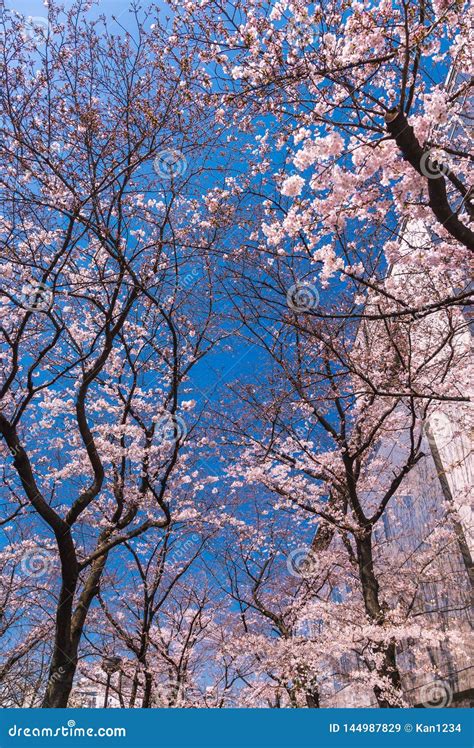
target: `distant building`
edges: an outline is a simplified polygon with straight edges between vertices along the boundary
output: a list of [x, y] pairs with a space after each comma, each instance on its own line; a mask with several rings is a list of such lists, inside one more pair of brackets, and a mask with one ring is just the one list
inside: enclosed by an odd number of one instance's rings
[[[405, 569], [410, 569], [410, 558], [420, 552], [433, 532], [449, 522], [454, 530], [456, 542], [443, 550], [432, 566], [439, 571], [439, 583], [434, 572], [433, 581], [419, 589], [414, 604], [414, 613], [419, 621], [425, 621], [441, 635], [440, 640], [421, 650], [408, 640], [398, 649], [397, 662], [401, 674], [406, 701], [412, 706], [470, 706], [474, 697], [474, 668], [468, 653], [473, 651], [472, 620], [470, 616], [472, 601], [474, 538], [474, 516], [472, 502], [472, 487], [474, 483], [474, 463], [470, 425], [472, 417], [472, 403], [434, 401], [425, 421], [422, 450], [425, 454], [401, 485], [376, 529], [375, 540], [389, 549], [390, 556], [395, 562], [398, 557]], [[397, 273], [407, 284], [407, 299], [414, 265], [418, 261], [412, 248], [429, 246], [430, 237], [425, 227], [417, 221], [405, 226], [401, 244], [407, 245], [407, 262], [402, 260], [390, 268], [390, 277], [396, 281]], [[334, 684], [334, 692], [323, 706], [354, 707], [377, 706], [373, 694], [361, 692], [352, 679], [339, 676]], [[449, 344], [454, 352], [453, 367], [471, 355], [472, 344], [469, 329], [456, 309], [458, 324]], [[380, 444], [377, 457], [383, 457], [387, 469], [401, 464], [404, 445], [388, 439]], [[370, 342], [370, 336], [383, 334], [379, 321], [363, 321], [356, 345], [363, 346]], [[457, 630], [464, 641], [465, 652], [443, 640], [442, 631]], [[433, 340], [441, 337], [446, 320], [442, 313], [436, 313], [429, 324], [436, 326]], [[348, 672], [355, 667], [365, 668], [354, 656], [342, 664], [342, 670]], [[448, 575], [454, 581], [447, 590], [443, 580]], [[416, 671], [429, 673], [431, 668], [437, 675], [417, 675]], [[415, 273], [412, 283], [419, 284], [421, 275]], [[370, 293], [366, 309], [371, 307]]]

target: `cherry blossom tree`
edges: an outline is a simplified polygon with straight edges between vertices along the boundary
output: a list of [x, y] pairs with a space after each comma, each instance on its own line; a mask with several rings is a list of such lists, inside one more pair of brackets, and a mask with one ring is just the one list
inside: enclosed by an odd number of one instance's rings
[[50, 605], [48, 584], [42, 573], [46, 554], [31, 540], [16, 536], [10, 544], [3, 547], [0, 557], [1, 568], [0, 609], [0, 639], [2, 643], [2, 658], [0, 664], [0, 697], [2, 706], [34, 706], [38, 684], [42, 685], [47, 675], [47, 658], [48, 623], [44, 614]]
[[[259, 251], [279, 255], [291, 250], [305, 255], [323, 284], [337, 272], [362, 291], [376, 284], [378, 293], [386, 293], [376, 274], [381, 260], [392, 264], [409, 249], [412, 256], [435, 271], [452, 274], [441, 298], [430, 299], [431, 305], [465, 303], [470, 295], [463, 267], [469, 260], [474, 243], [470, 222], [473, 208], [469, 180], [470, 154], [468, 128], [469, 72], [471, 68], [470, 8], [462, 3], [375, 2], [369, 6], [356, 2], [243, 2], [227, 5], [212, 0], [190, 10], [189, 34], [208, 43], [207, 59], [215, 66], [221, 84], [223, 112], [249, 136], [249, 150], [256, 158], [255, 173], [261, 177], [256, 189], [266, 201]], [[403, 230], [406, 220], [422, 222], [426, 230], [421, 242], [411, 241]], [[395, 298], [403, 307], [427, 310], [425, 299], [416, 297], [407, 304], [403, 294]]]
[[16, 11], [2, 14], [0, 144], [1, 337], [2, 466], [0, 624], [0, 697], [4, 706], [84, 707], [82, 690], [93, 689], [103, 706], [316, 708], [348, 704], [391, 708], [414, 704], [427, 677], [442, 677], [445, 660], [458, 664], [464, 652], [473, 579], [467, 490], [470, 340], [464, 312], [473, 297], [466, 271], [474, 244], [468, 124], [470, 10], [462, 3], [340, 0], [172, 3], [169, 19], [159, 7], [132, 8], [126, 24], [95, 17], [80, 1], [67, 11], [48, 2], [48, 20], [33, 30]]
[[[189, 33], [209, 41], [208, 59], [221, 74], [222, 108], [234, 114], [233, 124], [248, 135], [248, 151], [255, 159], [251, 178], [264, 214], [260, 229], [233, 255], [230, 271], [242, 286], [234, 311], [245, 332], [267, 352], [265, 384], [236, 387], [246, 405], [245, 426], [230, 430], [244, 453], [243, 484], [256, 480], [284, 499], [280, 508], [298, 507], [319, 517], [318, 525], [340, 540], [358, 570], [361, 600], [373, 629], [367, 662], [374, 678], [372, 686], [380, 707], [402, 704], [401, 681], [397, 660], [397, 636], [381, 634], [392, 626], [390, 607], [380, 583], [375, 550], [377, 528], [421, 461], [427, 459], [425, 434], [433, 412], [445, 413], [449, 403], [460, 403], [459, 431], [467, 427], [469, 341], [460, 309], [471, 297], [465, 269], [473, 243], [466, 98], [469, 90], [469, 11], [459, 4], [375, 3], [369, 8], [358, 3], [240, 3], [229, 6], [213, 1], [203, 4], [202, 16], [190, 9]], [[451, 529], [472, 577], [472, 563], [458, 521], [466, 496], [460, 496], [456, 506], [450, 503]]]
[[[453, 651], [462, 652], [462, 623], [456, 620], [442, 629], [432, 607], [431, 616], [425, 613], [422, 596], [431, 583], [448, 598], [450, 588], [455, 582], [463, 591], [454, 607], [467, 611], [469, 604], [469, 583], [457, 544], [455, 509], [436, 499], [436, 485], [430, 485], [428, 491], [435, 492], [436, 522], [418, 538], [419, 526], [409, 524], [403, 510], [404, 496], [423, 496], [419, 472], [411, 479], [413, 467], [426, 458], [426, 443], [414, 409], [407, 417], [406, 404], [362, 402], [351, 411], [338, 387], [334, 409], [328, 412], [328, 398], [315, 394], [313, 378], [311, 400], [305, 387], [301, 395], [284, 385], [270, 403], [255, 386], [242, 393], [251, 415], [236, 428], [229, 425], [229, 438], [234, 445], [241, 444], [243, 460], [232, 467], [237, 492], [245, 485], [261, 485], [274, 497], [265, 513], [294, 517], [290, 528], [284, 520], [283, 540], [275, 547], [270, 534], [265, 534], [265, 515], [257, 525], [263, 527], [240, 563], [247, 578], [246, 585], [235, 575], [232, 593], [244, 606], [248, 630], [256, 625], [254, 618], [263, 617], [287, 645], [286, 686], [290, 699], [298, 696], [290, 691], [301, 684], [294, 680], [299, 671], [311, 674], [302, 683], [312, 685], [308, 706], [317, 706], [320, 690], [327, 698], [327, 677], [345, 669], [335, 661], [348, 657], [354, 663], [349, 673], [362, 690], [373, 689], [379, 707], [397, 707], [405, 704], [398, 655], [410, 637], [416, 642], [411, 648], [421, 659], [423, 647], [452, 640]], [[269, 658], [273, 667], [284, 668], [283, 650], [267, 630], [266, 636], [260, 629], [253, 644], [261, 659]], [[293, 640], [295, 628], [301, 618], [317, 624], [323, 630], [306, 650]], [[287, 567], [302, 582], [290, 602], [282, 580], [282, 555], [286, 556]], [[447, 550], [457, 561], [454, 569], [438, 561]], [[249, 652], [239, 641], [235, 648]], [[334, 656], [332, 664], [326, 654], [329, 650]], [[386, 527], [391, 527], [392, 536], [386, 537]], [[265, 552], [263, 536], [271, 551]]]
[[[195, 678], [201, 671], [197, 649], [212, 619], [212, 600], [204, 577], [195, 570], [196, 563], [203, 551], [204, 543], [202, 536], [197, 531], [179, 533], [170, 529], [158, 545], [155, 540], [145, 537], [137, 542], [134, 547], [129, 543], [123, 545], [130, 562], [123, 564], [121, 575], [113, 569], [110, 579], [105, 579], [99, 597], [102, 615], [98, 617], [98, 630], [103, 641], [98, 651], [120, 652], [120, 672], [123, 677], [116, 677], [118, 695], [123, 706], [147, 708], [154, 706], [168, 707], [189, 705], [198, 701], [199, 691]], [[124, 606], [120, 591], [125, 587], [132, 590]]]
[[[464, 319], [459, 310], [444, 306], [435, 313], [408, 318], [384, 310], [394, 308], [392, 292], [403, 281], [406, 299], [417, 293], [434, 293], [430, 274], [416, 272], [410, 261], [398, 263], [385, 283], [392, 301], [372, 293], [367, 296], [361, 321], [356, 326], [350, 316], [336, 313], [352, 302], [342, 295], [335, 303], [329, 294], [319, 296], [315, 286], [294, 283], [304, 268], [304, 257], [278, 258], [263, 276], [248, 252], [244, 272], [236, 272], [242, 286], [233, 309], [247, 343], [253, 340], [263, 351], [258, 382], [234, 384], [236, 399], [224, 438], [242, 453], [242, 462], [234, 464], [231, 473], [239, 475], [236, 491], [254, 483], [271, 491], [275, 498], [271, 512], [295, 512], [295, 528], [285, 536], [304, 537], [309, 514], [316, 545], [329, 554], [329, 564], [343, 569], [351, 613], [345, 612], [344, 621], [366, 621], [367, 626], [352, 650], [339, 656], [355, 656], [366, 668], [367, 678], [354, 674], [354, 680], [373, 690], [380, 707], [395, 707], [405, 704], [397, 655], [406, 644], [413, 610], [421, 616], [417, 601], [428, 583], [439, 549], [449, 547], [458, 560], [456, 570], [442, 576], [441, 588], [448, 591], [452, 572], [464, 590], [459, 609], [466, 609], [472, 564], [460, 520], [460, 509], [467, 495], [445, 505], [436, 476], [434, 505], [449, 517], [447, 536], [441, 538], [439, 527], [426, 527], [417, 541], [420, 525], [405, 528], [412, 542], [408, 556], [418, 544], [436, 542], [429, 560], [419, 551], [419, 577], [414, 588], [400, 584], [399, 554], [394, 562], [393, 542], [379, 536], [393, 512], [399, 523], [401, 495], [422, 495], [414, 486], [421, 473], [430, 469], [418, 466], [431, 459], [426, 436], [426, 424], [441, 407], [467, 404], [469, 350]], [[326, 561], [305, 542], [309, 563], [316, 556], [316, 569]], [[252, 572], [255, 583], [267, 569], [267, 558], [259, 557], [260, 571]], [[453, 648], [459, 647], [459, 621], [452, 624]], [[440, 622], [434, 620], [427, 627], [434, 642]], [[327, 298], [325, 314], [322, 318], [312, 311]], [[328, 665], [311, 669], [316, 682]], [[260, 614], [271, 618], [273, 606], [265, 604]], [[416, 635], [422, 651], [427, 642], [426, 636]], [[335, 627], [347, 636], [347, 629], [339, 624]], [[353, 628], [346, 641], [355, 641]], [[399, 594], [394, 605], [393, 589]], [[410, 562], [410, 574], [416, 574]]]
[[137, 12], [133, 32], [107, 27], [102, 19], [90, 22], [80, 5], [66, 14], [50, 5], [48, 30], [26, 36], [20, 17], [10, 14], [3, 20], [11, 42], [2, 48], [2, 188], [3, 408], [0, 420], [5, 452], [13, 457], [3, 474], [11, 505], [30, 508], [20, 516], [23, 523], [34, 509], [36, 545], [46, 544], [54, 559], [52, 573], [59, 590], [56, 598], [55, 629], [44, 707], [66, 707], [73, 682], [82, 634], [110, 553], [120, 545], [151, 531], [153, 538], [170, 526], [172, 513], [182, 521], [194, 513], [186, 479], [196, 414], [189, 373], [220, 337], [214, 318], [207, 251], [222, 238], [222, 229], [209, 223], [207, 207], [193, 197], [194, 185], [220, 138], [207, 113], [206, 75], [191, 72], [193, 47], [169, 49], [166, 27], [158, 22], [148, 32]]

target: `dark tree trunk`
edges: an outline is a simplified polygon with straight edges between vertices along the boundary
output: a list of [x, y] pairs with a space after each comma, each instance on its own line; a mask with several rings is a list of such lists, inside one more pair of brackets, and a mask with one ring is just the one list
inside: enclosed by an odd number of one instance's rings
[[130, 697], [129, 704], [129, 708], [134, 708], [138, 689], [138, 674], [136, 671], [133, 679]]
[[[369, 527], [363, 537], [357, 539], [357, 546], [360, 581], [361, 581], [365, 609], [370, 619], [382, 628], [385, 620], [384, 612], [379, 600], [379, 586], [374, 569], [372, 549], [372, 532]], [[396, 646], [394, 642], [387, 643], [376, 643], [373, 649], [374, 658], [377, 658], [376, 671], [380, 678], [389, 682], [393, 694], [388, 693], [379, 685], [374, 686], [374, 692], [379, 708], [399, 708], [402, 703], [402, 691], [400, 674], [396, 662]]]
[[51, 665], [50, 674], [46, 691], [42, 705], [43, 708], [67, 708], [77, 665], [77, 658], [71, 651], [67, 652], [60, 652], [59, 650], [54, 653]]
[[306, 693], [306, 702], [308, 708], [320, 708], [320, 704], [319, 693], [317, 687]]
[[77, 648], [73, 644], [71, 635], [74, 599], [79, 576], [77, 561], [70, 530], [57, 539], [61, 562], [62, 583], [57, 607], [54, 645], [47, 686], [42, 705], [43, 708], [66, 708], [71, 690], [77, 664]]
[[145, 672], [145, 679], [144, 694], [142, 702], [142, 708], [151, 708], [152, 689], [153, 681], [152, 675], [147, 669]]
[[448, 199], [444, 173], [448, 174], [460, 193], [466, 201], [470, 210], [472, 211], [472, 204], [469, 198], [468, 191], [450, 171], [443, 168], [427, 177], [422, 166], [429, 153], [426, 149], [422, 147], [415, 136], [413, 128], [409, 123], [403, 111], [393, 110], [386, 117], [387, 130], [392, 136], [400, 149], [404, 159], [409, 162], [418, 173], [427, 179], [428, 186], [429, 206], [440, 224], [457, 240], [470, 250], [474, 252], [474, 232], [458, 218], [457, 210], [451, 208]]
[[88, 610], [92, 601], [99, 591], [98, 585], [106, 562], [106, 554], [94, 560], [91, 570], [74, 611], [73, 606], [78, 579], [77, 563], [75, 569], [76, 573], [72, 574], [69, 568], [65, 570], [63, 564], [63, 581], [57, 609], [55, 639], [53, 654], [50, 667], [48, 683], [41, 708], [63, 708], [67, 707], [72, 688], [78, 660], [78, 651]]

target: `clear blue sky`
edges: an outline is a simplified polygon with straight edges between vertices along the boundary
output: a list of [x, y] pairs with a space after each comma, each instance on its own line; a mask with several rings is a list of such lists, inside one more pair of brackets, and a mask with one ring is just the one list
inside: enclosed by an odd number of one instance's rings
[[[33, 16], [47, 16], [47, 9], [41, 0], [4, 0], [5, 8], [18, 11], [23, 14]], [[126, 12], [130, 4], [129, 0], [102, 0], [90, 11], [94, 15], [103, 14], [107, 16], [115, 15], [117, 18], [121, 13], [126, 17]], [[63, 0], [63, 4], [66, 9], [72, 7], [73, 3], [69, 0]]]

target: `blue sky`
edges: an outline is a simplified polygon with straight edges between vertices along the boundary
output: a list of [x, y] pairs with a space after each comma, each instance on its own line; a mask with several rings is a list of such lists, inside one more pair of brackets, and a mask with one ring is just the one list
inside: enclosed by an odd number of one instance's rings
[[[5, 0], [5, 8], [14, 9], [23, 14], [34, 16], [47, 16], [47, 9], [41, 0]], [[122, 13], [126, 18], [126, 12], [130, 5], [129, 0], [100, 0], [97, 6], [91, 9], [91, 14], [98, 15], [102, 13], [108, 16], [113, 15], [118, 18]], [[73, 3], [67, 0], [63, 4], [66, 9], [71, 7]]]
[[[197, 401], [196, 414], [202, 411], [204, 417], [215, 421], [214, 411], [221, 411], [222, 403], [226, 401], [225, 389], [231, 381], [259, 381], [259, 370], [265, 363], [265, 357], [255, 344], [234, 338], [232, 340], [226, 339], [193, 368], [189, 384], [192, 389], [184, 399], [191, 397]], [[88, 11], [91, 18], [102, 14], [106, 16], [110, 25], [112, 15], [126, 28], [129, 16], [130, 0], [101, 0]], [[41, 0], [5, 0], [5, 9], [19, 12], [27, 18], [47, 18], [47, 8]], [[206, 473], [219, 474], [223, 469], [211, 453], [208, 460], [202, 460], [200, 466]], [[200, 293], [199, 288], [200, 279], [198, 274], [194, 283], [194, 288], [190, 288], [193, 295]], [[209, 187], [214, 186], [214, 182], [205, 184], [197, 183], [197, 189], [203, 191]], [[221, 185], [221, 179], [218, 172], [209, 178], [215, 179], [215, 185]], [[63, 2], [65, 9], [71, 8], [73, 4], [70, 0]], [[141, 8], [146, 11], [147, 2]], [[224, 326], [228, 327], [228, 323], [223, 321]], [[239, 165], [235, 165], [238, 172]]]

